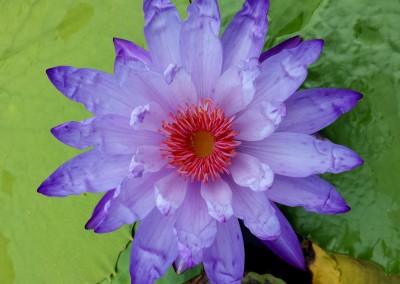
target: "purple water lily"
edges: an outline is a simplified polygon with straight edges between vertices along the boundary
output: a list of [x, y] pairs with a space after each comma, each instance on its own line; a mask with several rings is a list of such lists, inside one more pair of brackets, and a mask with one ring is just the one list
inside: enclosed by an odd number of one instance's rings
[[316, 176], [323, 173], [341, 173], [362, 164], [362, 159], [350, 149], [319, 138], [313, 134], [335, 121], [339, 116], [353, 108], [362, 96], [357, 92], [341, 89], [312, 89], [297, 91], [307, 76], [307, 67], [318, 59], [323, 47], [323, 40], [303, 40], [296, 36], [261, 54], [267, 29], [268, 0], [247, 0], [219, 39], [220, 17], [217, 0], [196, 0], [188, 7], [188, 19], [182, 22], [175, 7], [167, 0], [144, 0], [145, 24], [144, 31], [148, 46], [148, 51], [126, 40], [114, 39], [116, 55], [114, 75], [95, 70], [61, 66], [47, 70], [48, 76], [57, 89], [67, 97], [84, 105], [95, 116], [80, 122], [68, 122], [52, 129], [53, 135], [62, 142], [78, 149], [93, 148], [68, 161], [43, 182], [38, 191], [49, 196], [65, 196], [90, 192], [106, 192], [85, 227], [99, 233], [114, 231], [123, 225], [141, 221], [133, 242], [130, 268], [132, 283], [151, 283], [162, 276], [173, 263], [178, 273], [202, 263], [211, 283], [240, 283], [244, 268], [244, 247], [238, 219], [256, 236], [282, 258], [297, 268], [305, 269], [304, 258], [295, 233], [274, 202], [290, 206], [302, 206], [307, 210], [323, 214], [336, 214], [348, 211], [349, 207], [332, 185]]

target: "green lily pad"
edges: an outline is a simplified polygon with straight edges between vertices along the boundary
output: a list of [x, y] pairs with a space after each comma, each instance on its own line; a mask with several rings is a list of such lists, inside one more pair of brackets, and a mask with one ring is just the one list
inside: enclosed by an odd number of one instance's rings
[[345, 145], [353, 149], [363, 157], [365, 163], [361, 168], [338, 175], [325, 175], [325, 178], [334, 184], [352, 208], [352, 212], [335, 216], [324, 216], [304, 211], [300, 208], [286, 210], [287, 215], [297, 231], [310, 238], [328, 251], [348, 254], [361, 259], [374, 261], [383, 267], [387, 273], [400, 274], [400, 198], [399, 189], [400, 179], [398, 162], [400, 158], [399, 102], [400, 62], [400, 41], [397, 28], [400, 16], [400, 2], [392, 0], [377, 3], [371, 0], [305, 1], [272, 1], [270, 16], [271, 20], [268, 45], [275, 44], [295, 34], [301, 34], [305, 39], [320, 38], [325, 39], [325, 47], [322, 57], [311, 67], [304, 88], [323, 87], [334, 87], [355, 89], [365, 95], [358, 106], [321, 133], [336, 143]]
[[249, 272], [242, 280], [241, 284], [285, 284], [285, 282], [284, 281], [273, 276], [269, 274], [265, 274], [261, 275], [258, 274], [253, 272]]
[[54, 1], [1, 1], [0, 6], [0, 103], [0, 237], [0, 283], [96, 283], [112, 274], [119, 254], [131, 238], [131, 229], [127, 226], [112, 234], [99, 235], [85, 230], [84, 226], [100, 195], [85, 195], [63, 199], [46, 197], [37, 193], [36, 189], [45, 178], [61, 164], [79, 152], [58, 142], [50, 133], [50, 128], [66, 121], [83, 119], [90, 116], [83, 107], [66, 99], [51, 85], [45, 73], [46, 68], [59, 65], [71, 65], [101, 69], [112, 72], [114, 54], [112, 40], [114, 36], [133, 38], [140, 43], [145, 43], [141, 28], [143, 24], [143, 16], [138, 8], [141, 1]]

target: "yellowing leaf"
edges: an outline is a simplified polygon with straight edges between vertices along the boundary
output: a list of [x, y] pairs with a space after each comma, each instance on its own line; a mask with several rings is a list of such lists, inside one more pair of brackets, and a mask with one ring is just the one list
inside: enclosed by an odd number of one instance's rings
[[314, 254], [314, 258], [308, 266], [313, 275], [313, 284], [378, 284], [396, 284], [400, 283], [400, 276], [394, 276], [386, 275], [380, 267], [373, 263], [368, 261], [358, 260], [349, 256], [338, 254], [334, 254], [328, 253], [321, 249], [320, 247], [313, 243], [311, 246], [311, 251], [310, 255]]

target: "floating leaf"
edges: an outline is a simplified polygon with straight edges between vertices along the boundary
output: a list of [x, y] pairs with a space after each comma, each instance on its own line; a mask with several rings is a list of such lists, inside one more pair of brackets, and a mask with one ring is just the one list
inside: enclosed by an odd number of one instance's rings
[[[36, 192], [39, 185], [48, 175], [64, 162], [76, 155], [77, 151], [58, 142], [50, 133], [51, 128], [66, 121], [83, 119], [90, 116], [83, 107], [66, 99], [50, 84], [45, 72], [47, 68], [58, 65], [84, 66], [112, 72], [114, 56], [112, 38], [132, 36], [139, 44], [145, 42], [142, 34], [143, 16], [138, 8], [141, 4], [140, 0], [114, 1], [38, 1], [22, 0], [18, 1], [1, 1], [0, 8], [0, 138], [0, 283], [95, 283], [111, 274], [119, 254], [130, 240], [130, 227], [126, 226], [111, 234], [98, 235], [83, 228], [100, 196], [89, 194], [62, 199], [44, 197]], [[138, 27], [137, 33], [133, 32], [134, 27]]]
[[241, 284], [285, 284], [285, 282], [284, 281], [273, 276], [269, 274], [265, 274], [261, 275], [258, 274], [253, 272], [249, 272], [242, 280]]
[[308, 259], [308, 266], [313, 275], [313, 284], [339, 284], [343, 283], [362, 284], [374, 283], [387, 284], [396, 284], [400, 283], [400, 276], [389, 276], [384, 273], [382, 269], [372, 262], [359, 260], [345, 255], [327, 253], [314, 243], [308, 243], [309, 253], [313, 257]]
[[[387, 273], [400, 274], [400, 201], [399, 186], [400, 182], [399, 167], [400, 153], [399, 106], [400, 96], [399, 88], [400, 78], [400, 40], [398, 28], [400, 13], [400, 2], [393, 0], [378, 2], [372, 0], [302, 1], [277, 1], [271, 0], [269, 45], [275, 44], [296, 34], [302, 35], [304, 39], [321, 38], [326, 42], [321, 58], [311, 68], [303, 88], [327, 87], [348, 88], [364, 93], [364, 97], [355, 109], [342, 117], [330, 127], [324, 130], [322, 134], [336, 143], [348, 146], [362, 156], [365, 162], [361, 168], [338, 175], [325, 175], [326, 179], [333, 183], [346, 200], [352, 210], [346, 214], [334, 216], [313, 214], [300, 208], [288, 208], [285, 212], [297, 231], [308, 238], [317, 242], [326, 250], [351, 255], [364, 260], [371, 260], [382, 266]], [[284, 23], [293, 23], [288, 28]], [[300, 16], [303, 20], [297, 20]]]

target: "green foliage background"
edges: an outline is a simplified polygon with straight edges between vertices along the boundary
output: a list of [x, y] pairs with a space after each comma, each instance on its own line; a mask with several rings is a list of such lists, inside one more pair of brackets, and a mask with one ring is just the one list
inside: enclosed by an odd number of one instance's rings
[[[76, 155], [78, 151], [63, 145], [50, 135], [49, 128], [67, 121], [84, 119], [90, 116], [80, 105], [71, 102], [56, 91], [45, 75], [45, 70], [51, 66], [66, 65], [99, 69], [112, 73], [114, 55], [112, 37], [126, 38], [145, 46], [142, 29], [144, 22], [140, 0], [81, 0], [77, 1], [37, 0], [0, 0], [0, 227], [0, 283], [98, 283], [114, 274], [118, 256], [130, 240], [131, 227], [126, 226], [111, 234], [98, 235], [83, 228], [100, 196], [88, 194], [61, 199], [44, 197], [35, 192], [39, 184], [64, 161]], [[305, 39], [324, 38], [325, 50], [319, 61], [312, 66], [304, 87], [335, 87], [350, 88], [363, 92], [364, 98], [356, 108], [323, 132], [330, 140], [354, 148], [365, 160], [365, 166], [349, 173], [325, 177], [337, 186], [352, 208], [351, 212], [338, 216], [323, 216], [307, 212], [300, 208], [285, 210], [297, 230], [329, 251], [340, 252], [379, 263], [388, 273], [400, 274], [400, 176], [398, 163], [400, 159], [400, 38], [398, 28], [400, 24], [400, 2], [393, 0], [376, 1], [370, 0], [289, 0], [285, 1], [271, 0], [270, 23], [266, 48], [274, 45], [295, 34], [301, 34]], [[224, 26], [241, 5], [242, 1], [220, 0]], [[175, 0], [183, 16], [188, 1]]]

